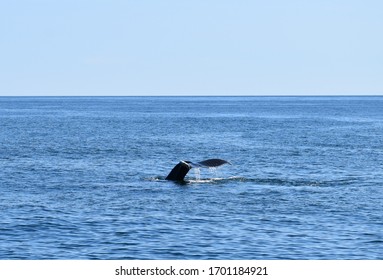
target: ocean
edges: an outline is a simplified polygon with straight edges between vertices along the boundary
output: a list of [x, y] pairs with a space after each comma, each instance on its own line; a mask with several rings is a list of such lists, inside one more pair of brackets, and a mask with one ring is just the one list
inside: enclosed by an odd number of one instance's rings
[[[301, 259], [383, 259], [383, 97], [374, 96], [310, 97], [234, 97], [0, 97], [0, 259]], [[219, 168], [190, 170], [183, 183], [167, 181], [165, 177], [181, 159], [196, 162], [211, 158], [219, 158], [232, 162]]]

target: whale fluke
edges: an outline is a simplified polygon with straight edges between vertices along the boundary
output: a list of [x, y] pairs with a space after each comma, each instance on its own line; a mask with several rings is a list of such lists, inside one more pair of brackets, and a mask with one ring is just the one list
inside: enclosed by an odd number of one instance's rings
[[216, 167], [220, 166], [224, 164], [231, 164], [231, 163], [225, 160], [219, 159], [209, 159], [207, 160], [203, 160], [205, 161], [198, 162], [198, 164], [206, 167]]
[[166, 180], [181, 181], [183, 180], [186, 175], [192, 167], [188, 162], [184, 161], [180, 161], [171, 171], [166, 178]]
[[191, 168], [203, 168], [216, 167], [220, 166], [224, 164], [231, 164], [230, 162], [220, 159], [209, 159], [200, 162], [194, 163], [190, 161], [180, 161], [171, 171], [165, 179], [167, 180], [178, 181], [182, 181], [185, 179], [184, 178]]

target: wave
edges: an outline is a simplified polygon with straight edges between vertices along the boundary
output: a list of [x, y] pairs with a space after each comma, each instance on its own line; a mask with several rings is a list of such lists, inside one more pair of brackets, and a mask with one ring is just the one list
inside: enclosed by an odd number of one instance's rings
[[[317, 180], [297, 179], [275, 178], [249, 178], [237, 176], [232, 177], [224, 178], [201, 178], [189, 179], [182, 182], [175, 182], [180, 185], [197, 184], [216, 184], [218, 183], [223, 184], [236, 182], [239, 183], [251, 183], [256, 185], [279, 186], [301, 186], [322, 187], [341, 186], [350, 185], [356, 182], [358, 180], [355, 178], [349, 178], [329, 180]], [[166, 180], [165, 181], [165, 177], [154, 177], [148, 179], [149, 181], [164, 182], [170, 182]]]

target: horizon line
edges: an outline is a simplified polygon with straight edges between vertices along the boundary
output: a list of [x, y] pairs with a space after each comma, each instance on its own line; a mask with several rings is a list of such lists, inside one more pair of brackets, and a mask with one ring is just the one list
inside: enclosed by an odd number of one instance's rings
[[264, 94], [260, 95], [254, 94], [255, 95], [243, 94], [245, 95], [237, 94], [239, 95], [231, 94], [233, 95], [225, 94], [220, 95], [216, 94], [211, 95], [193, 94], [182, 94], [176, 95], [172, 94], [146, 95], [141, 94], [133, 95], [90, 95], [86, 94], [82, 95], [80, 94], [78, 95], [0, 95], [0, 99], [2, 97], [383, 97], [383, 94], [285, 94], [287, 95], [281, 94]]

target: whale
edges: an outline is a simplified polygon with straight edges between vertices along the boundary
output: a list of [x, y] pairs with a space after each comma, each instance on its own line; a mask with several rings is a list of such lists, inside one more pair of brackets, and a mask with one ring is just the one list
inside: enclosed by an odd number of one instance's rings
[[170, 172], [165, 179], [167, 180], [174, 181], [184, 181], [184, 179], [188, 172], [193, 168], [208, 168], [217, 167], [226, 164], [231, 164], [230, 162], [222, 159], [218, 159], [214, 158], [213, 159], [209, 159], [202, 161], [194, 163], [195, 162], [181, 160]]

